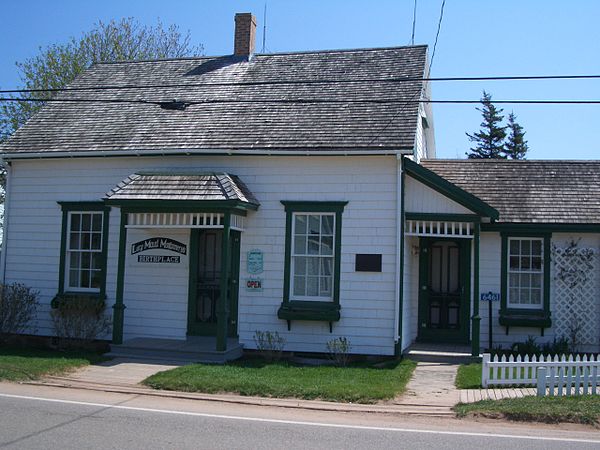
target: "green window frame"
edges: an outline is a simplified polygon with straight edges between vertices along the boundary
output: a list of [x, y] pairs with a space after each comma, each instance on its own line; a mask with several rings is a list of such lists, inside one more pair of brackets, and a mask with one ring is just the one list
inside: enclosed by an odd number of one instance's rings
[[109, 215], [110, 209], [101, 202], [59, 202], [62, 208], [62, 224], [58, 294], [69, 293], [85, 294], [105, 296]]
[[[550, 314], [550, 284], [551, 276], [550, 271], [551, 233], [502, 232], [501, 237], [501, 305], [499, 321], [501, 325], [510, 326], [540, 327], [542, 329], [551, 325]], [[539, 303], [537, 300], [539, 294]]]
[[[294, 319], [301, 320], [322, 320], [331, 322], [339, 320], [339, 305], [342, 227], [342, 214], [347, 203], [343, 201], [281, 201], [285, 209], [286, 217], [283, 301], [277, 317], [290, 321]], [[304, 269], [300, 269], [299, 263], [303, 265]], [[303, 290], [298, 286], [303, 283]], [[317, 228], [316, 221], [320, 222]]]

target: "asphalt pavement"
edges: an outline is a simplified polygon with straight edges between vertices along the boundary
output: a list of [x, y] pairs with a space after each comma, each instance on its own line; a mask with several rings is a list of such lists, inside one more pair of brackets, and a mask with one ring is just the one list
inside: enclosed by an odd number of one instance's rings
[[434, 448], [438, 449], [525, 448], [600, 448], [600, 433], [595, 429], [579, 426], [556, 426], [492, 423], [388, 415], [302, 411], [295, 409], [240, 405], [182, 399], [169, 399], [127, 394], [105, 393], [58, 388], [0, 383], [0, 448], [52, 449], [113, 448], [125, 449], [184, 448], [229, 449], [308, 449], [317, 448], [338, 449]]

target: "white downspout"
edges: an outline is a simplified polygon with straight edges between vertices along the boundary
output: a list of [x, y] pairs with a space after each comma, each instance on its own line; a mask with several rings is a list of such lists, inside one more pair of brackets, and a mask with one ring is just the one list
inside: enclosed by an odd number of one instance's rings
[[2, 247], [0, 257], [0, 281], [5, 284], [5, 279], [7, 255], [8, 219], [9, 209], [10, 211], [9, 205], [12, 167], [10, 162], [3, 161], [5, 166], [6, 174], [5, 197], [4, 203], [3, 222]]

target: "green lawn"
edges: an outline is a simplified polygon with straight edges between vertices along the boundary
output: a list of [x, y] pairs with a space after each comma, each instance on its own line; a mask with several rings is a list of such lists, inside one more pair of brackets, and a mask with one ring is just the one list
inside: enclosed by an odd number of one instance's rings
[[268, 363], [257, 359], [249, 359], [222, 365], [197, 364], [182, 367], [156, 374], [146, 379], [143, 383], [155, 389], [177, 390], [191, 392], [216, 393], [234, 393], [247, 396], [257, 396], [286, 397], [344, 402], [371, 403], [381, 400], [392, 398], [403, 392], [417, 363], [406, 359], [400, 362], [395, 361], [382, 368], [377, 368], [365, 365], [344, 367], [318, 366], [300, 366], [285, 362]]
[[103, 360], [102, 356], [96, 353], [88, 352], [62, 352], [47, 350], [26, 349], [20, 348], [4, 347], [0, 346], [0, 381], [21, 381], [37, 379], [45, 375], [56, 375], [64, 373], [89, 364]]
[[515, 399], [507, 399], [496, 401], [489, 400], [468, 404], [458, 404], [454, 408], [458, 416], [474, 415], [492, 417], [502, 417], [511, 420], [553, 423], [565, 422], [600, 425], [600, 396], [586, 395], [588, 396], [568, 397], [526, 397]]
[[482, 363], [473, 363], [472, 364], [464, 365], [459, 366], [459, 367], [455, 382], [456, 387], [460, 389], [476, 389], [481, 388]]

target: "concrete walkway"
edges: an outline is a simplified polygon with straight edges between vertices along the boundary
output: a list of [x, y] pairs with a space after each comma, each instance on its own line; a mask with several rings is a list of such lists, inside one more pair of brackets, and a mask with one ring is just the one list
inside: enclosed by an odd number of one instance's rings
[[454, 387], [454, 382], [459, 365], [446, 362], [419, 361], [412, 377], [408, 384], [405, 394], [395, 400], [396, 404], [427, 405], [450, 409], [453, 406], [459, 401], [459, 391]]

